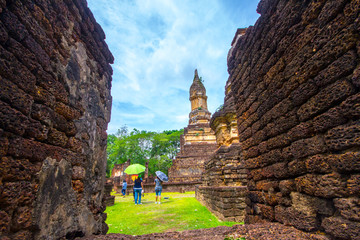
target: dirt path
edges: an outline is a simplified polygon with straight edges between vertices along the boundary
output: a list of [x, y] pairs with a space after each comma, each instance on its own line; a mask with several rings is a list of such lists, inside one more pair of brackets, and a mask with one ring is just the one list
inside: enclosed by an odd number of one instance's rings
[[277, 223], [267, 223], [263, 224], [237, 225], [231, 227], [220, 227], [179, 232], [156, 233], [144, 235], [135, 236], [120, 234], [111, 234], [100, 236], [94, 236], [85, 238], [81, 240], [96, 240], [100, 239], [113, 240], [132, 240], [159, 239], [168, 240], [173, 239], [177, 239], [214, 240], [223, 240], [227, 237], [235, 240], [238, 238], [242, 237], [248, 240], [303, 240], [328, 240], [330, 239], [322, 235], [305, 233], [294, 228]]

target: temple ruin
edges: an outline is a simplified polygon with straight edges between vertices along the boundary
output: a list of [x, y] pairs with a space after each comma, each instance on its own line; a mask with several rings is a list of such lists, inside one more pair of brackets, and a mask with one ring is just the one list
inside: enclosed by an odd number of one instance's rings
[[123, 180], [127, 180], [128, 183], [130, 180], [130, 179], [124, 171], [130, 164], [130, 160], [129, 160], [124, 163], [120, 164], [114, 164], [114, 166], [111, 172], [111, 177], [114, 187], [113, 189], [118, 193], [121, 193], [122, 185]]
[[[147, 236], [121, 236], [122, 239], [171, 238], [188, 239], [194, 237], [222, 239], [229, 234], [239, 234], [247, 239], [359, 239], [360, 233], [360, 136], [359, 112], [360, 92], [360, 4], [358, 0], [309, 0], [305, 1], [261, 0], [257, 10], [261, 15], [255, 25], [237, 32], [228, 55], [228, 71], [230, 75], [225, 88], [226, 95], [223, 108], [211, 117], [207, 110], [205, 89], [196, 72], [190, 94], [192, 106], [189, 124], [181, 140], [181, 151], [170, 172], [175, 183], [195, 183], [200, 185], [196, 191], [197, 198], [220, 218], [240, 221], [244, 218], [246, 224], [233, 227], [158, 234]], [[0, 227], [0, 239], [69, 239], [107, 232], [104, 196], [106, 153], [106, 128], [110, 119], [111, 99], [110, 93], [113, 58], [104, 40], [105, 35], [88, 8], [85, 0], [63, 1], [0, 1]], [[98, 236], [98, 240], [109, 236]]]
[[229, 82], [231, 82], [231, 94], [234, 98], [241, 151], [240, 155], [248, 172], [248, 190], [245, 223], [279, 222], [307, 232], [321, 232], [335, 239], [359, 239], [360, 233], [359, 207], [360, 203], [360, 162], [359, 157], [360, 143], [359, 138], [360, 126], [359, 122], [360, 82], [360, 3], [354, 0], [316, 1], [263, 0], [259, 3], [257, 11], [262, 15], [253, 27], [249, 27], [243, 36], [236, 36], [235, 43], [229, 55], [228, 62]]
[[113, 57], [104, 41], [105, 35], [88, 8], [85, 0], [67, 1], [8, 1], [0, 0], [0, 195], [0, 239], [56, 239], [65, 238], [70, 239], [87, 235], [107, 233], [104, 195], [106, 157], [107, 125], [110, 119], [111, 99], [110, 93]]
[[[268, 0], [259, 2], [258, 11], [261, 16], [254, 26], [247, 29], [239, 29], [234, 38], [228, 57], [228, 70], [230, 75], [226, 87], [225, 108], [212, 116], [211, 126], [216, 133], [219, 149], [205, 164], [203, 183], [197, 190], [197, 198], [221, 219], [240, 219], [237, 214], [243, 213], [247, 224], [255, 223], [278, 222], [309, 232], [322, 232], [331, 238], [342, 239], [359, 239], [360, 232], [359, 208], [360, 204], [359, 131], [359, 96], [360, 63], [359, 6], [358, 1], [305, 1], [301, 2]], [[230, 138], [231, 114], [236, 115], [239, 142], [229, 146]], [[225, 188], [247, 183], [248, 193], [236, 195], [235, 189], [226, 193]], [[240, 203], [246, 203], [246, 211], [240, 211]], [[232, 172], [231, 182], [225, 181]]]
[[201, 184], [201, 177], [204, 171], [204, 163], [215, 150], [216, 148], [216, 138], [214, 133], [210, 126], [210, 120], [211, 114], [208, 110], [207, 105], [207, 99], [205, 86], [199, 77], [196, 69], [195, 72], [193, 82], [190, 88], [190, 93], [191, 111], [189, 115], [189, 125], [184, 129], [184, 133], [181, 137], [180, 142], [180, 150], [173, 162], [173, 164], [169, 170], [169, 183], [181, 183], [185, 186], [187, 191], [194, 191], [196, 184]]

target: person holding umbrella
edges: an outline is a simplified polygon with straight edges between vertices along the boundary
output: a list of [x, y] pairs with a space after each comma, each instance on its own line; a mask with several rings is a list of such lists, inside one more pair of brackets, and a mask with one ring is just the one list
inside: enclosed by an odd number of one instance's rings
[[156, 200], [155, 204], [161, 204], [161, 200], [162, 184], [163, 181], [167, 182], [168, 181], [168, 177], [164, 173], [160, 171], [156, 171], [157, 178], [155, 180], [155, 186]]
[[140, 164], [132, 164], [128, 166], [124, 171], [126, 174], [133, 175], [132, 177], [135, 177], [134, 186], [133, 188], [134, 192], [133, 192], [135, 204], [142, 204], [141, 201], [141, 194], [143, 186], [141, 178], [139, 178], [137, 174], [139, 174], [145, 171], [146, 167]]
[[161, 199], [162, 185], [162, 181], [157, 177], [155, 180], [155, 187], [156, 199], [155, 204], [161, 204]]
[[139, 204], [143, 204], [141, 202], [141, 195], [143, 186], [142, 181], [140, 177], [137, 177], [134, 183], [134, 187], [135, 199], [135, 205]]
[[[131, 178], [133, 182], [134, 183], [138, 176], [139, 175], [134, 175], [136, 174], [132, 175], [131, 174]], [[135, 184], [133, 187], [133, 202], [135, 202], [135, 189], [134, 191]]]

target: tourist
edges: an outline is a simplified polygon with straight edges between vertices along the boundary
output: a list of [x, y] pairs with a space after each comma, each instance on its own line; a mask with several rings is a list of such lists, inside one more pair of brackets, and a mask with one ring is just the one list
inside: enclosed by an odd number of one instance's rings
[[127, 187], [127, 183], [125, 179], [123, 181], [122, 188], [121, 192], [122, 192], [124, 199], [125, 197]]
[[155, 186], [156, 200], [155, 204], [161, 204], [161, 199], [162, 185], [162, 181], [157, 177], [155, 180]]
[[141, 195], [143, 186], [141, 178], [137, 177], [134, 183], [134, 188], [135, 198], [135, 202], [136, 206], [138, 204], [142, 204], [141, 201]]
[[138, 176], [139, 175], [132, 175], [131, 178], [134, 184], [133, 187], [133, 202], [135, 202], [135, 190], [134, 189], [135, 185], [135, 181]]

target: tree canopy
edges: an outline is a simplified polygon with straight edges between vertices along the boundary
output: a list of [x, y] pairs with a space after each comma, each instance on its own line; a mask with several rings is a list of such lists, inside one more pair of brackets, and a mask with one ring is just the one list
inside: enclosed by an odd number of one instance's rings
[[106, 167], [107, 176], [110, 176], [114, 164], [120, 164], [125, 162], [130, 158], [131, 164], [138, 163], [144, 165], [149, 161], [149, 174], [153, 175], [159, 170], [167, 174], [172, 162], [180, 148], [180, 135], [183, 134], [183, 129], [179, 130], [174, 130], [159, 132], [155, 132], [133, 129], [130, 133], [127, 126], [122, 126], [116, 134], [109, 134], [107, 144], [107, 169]]

